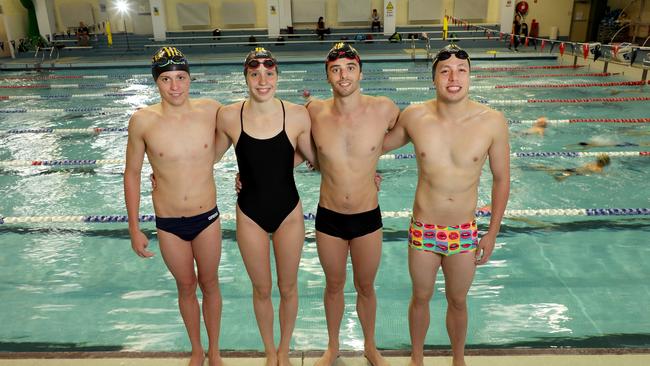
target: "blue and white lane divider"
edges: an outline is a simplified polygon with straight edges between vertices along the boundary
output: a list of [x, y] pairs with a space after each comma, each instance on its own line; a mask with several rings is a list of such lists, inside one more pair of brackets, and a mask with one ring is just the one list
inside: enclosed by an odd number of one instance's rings
[[[0, 134], [89, 134], [93, 135], [102, 133], [123, 132], [127, 132], [129, 128], [125, 127], [115, 128], [117, 127], [90, 127], [86, 128], [35, 128], [13, 129], [0, 131]], [[579, 118], [577, 119], [548, 119], [546, 123], [561, 124], [586, 123], [650, 123], [650, 118]], [[517, 124], [532, 124], [537, 122], [537, 120], [520, 120], [508, 119], [508, 124], [514, 125]]]
[[0, 109], [0, 114], [9, 114], [32, 113], [52, 113], [56, 112], [71, 113], [85, 113], [108, 112], [132, 112], [136, 109], [133, 107], [129, 108], [121, 107], [70, 107], [66, 108], [14, 108]]
[[[610, 103], [627, 102], [650, 101], [650, 96], [646, 97], [630, 97], [608, 98], [561, 99], [539, 99], [517, 100], [498, 100], [476, 99], [477, 102], [490, 105], [515, 105], [532, 104], [555, 103], [560, 103], [565, 104], [570, 103], [574, 104], [591, 103], [601, 103], [606, 102]], [[73, 113], [114, 112], [116, 111], [127, 112], [132, 112], [136, 107], [124, 108], [126, 107], [70, 107], [68, 108], [10, 108], [0, 109], [0, 114], [31, 113], [52, 113], [56, 112]], [[414, 104], [421, 104], [428, 101], [395, 101], [397, 106], [404, 107]]]
[[[35, 166], [60, 167], [79, 166], [116, 165], [124, 165], [126, 160], [120, 159], [63, 159], [59, 160], [18, 160], [0, 161], [0, 166], [18, 167]], [[543, 158], [556, 157], [572, 158], [591, 157], [596, 157], [603, 154], [606, 154], [611, 157], [650, 157], [650, 151], [623, 151], [601, 152], [563, 152], [518, 152], [510, 154], [512, 158], [535, 158], [539, 157]], [[392, 160], [415, 159], [417, 154], [411, 153], [404, 153], [402, 154], [387, 154], [380, 157], [381, 160]], [[221, 161], [236, 161], [234, 156], [223, 157]], [[149, 163], [145, 158], [145, 164]]]
[[16, 129], [12, 129], [4, 131], [0, 131], [0, 134], [90, 134], [94, 135], [102, 133], [124, 132], [128, 132], [128, 127], [90, 127], [88, 128], [36, 128]]
[[[506, 210], [505, 217], [559, 217], [601, 216], [646, 216], [650, 215], [650, 208], [571, 208], [565, 209], [558, 208], [554, 209], [535, 209], [513, 210]], [[58, 216], [13, 216], [4, 217], [0, 215], [0, 224], [53, 223], [123, 223], [128, 222], [128, 216], [124, 215], [80, 215]], [[411, 215], [411, 211], [382, 211], [382, 218], [409, 218]], [[155, 215], [142, 215], [138, 217], [140, 222], [151, 222], [155, 221]], [[477, 217], [489, 217], [492, 213], [487, 210], [477, 210], [475, 213]], [[224, 220], [231, 221], [235, 219], [234, 213], [223, 213], [219, 216]], [[304, 213], [304, 220], [314, 220], [316, 216], [315, 213]]]
[[[0, 81], [11, 80], [49, 80], [72, 79], [104, 79], [117, 78], [121, 79], [128, 78], [152, 78], [152, 76], [149, 72], [145, 74], [109, 74], [87, 75], [53, 75], [31, 76], [11, 75], [0, 77]], [[192, 72], [191, 75], [194, 76], [204, 76], [207, 74], [200, 72]]]

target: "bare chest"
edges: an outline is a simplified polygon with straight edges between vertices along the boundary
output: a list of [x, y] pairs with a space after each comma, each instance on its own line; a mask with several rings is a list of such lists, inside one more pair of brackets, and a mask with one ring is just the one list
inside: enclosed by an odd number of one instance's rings
[[312, 128], [312, 133], [317, 150], [320, 158], [340, 159], [343, 158], [362, 158], [373, 157], [380, 153], [385, 133], [385, 127], [377, 123], [371, 123], [368, 121], [352, 122], [348, 121], [333, 121], [330, 123], [322, 123], [314, 124]]
[[156, 160], [162, 162], [185, 162], [190, 163], [214, 158], [215, 131], [206, 124], [200, 125], [185, 124], [168, 128], [161, 128], [147, 134], [145, 140], [148, 156], [150, 160]]
[[426, 126], [410, 132], [414, 144], [417, 157], [423, 167], [431, 167], [435, 169], [444, 168], [455, 168], [464, 169], [481, 167], [486, 159], [491, 137], [487, 135], [479, 130], [468, 128], [457, 129], [451, 128], [442, 128], [438, 126]]

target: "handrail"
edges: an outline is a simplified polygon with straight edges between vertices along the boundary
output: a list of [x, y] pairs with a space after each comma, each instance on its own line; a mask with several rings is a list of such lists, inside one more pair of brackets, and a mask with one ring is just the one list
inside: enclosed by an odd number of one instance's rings
[[[147, 48], [156, 48], [168, 46], [181, 47], [196, 47], [203, 46], [201, 47], [212, 46], [246, 46], [254, 44], [266, 44], [271, 45], [279, 43], [288, 44], [322, 43], [327, 44], [332, 43], [332, 40], [337, 40], [330, 35], [330, 39], [320, 40], [304, 40], [300, 41], [284, 40], [274, 40], [262, 41], [258, 40], [254, 41], [232, 42], [216, 42], [194, 43], [168, 43], [146, 44], [142, 47]], [[374, 38], [371, 40], [361, 40], [349, 39], [345, 41], [348, 43], [359, 43], [382, 42], [390, 42], [389, 38]], [[487, 37], [456, 37], [457, 40], [485, 40], [490, 39]]]
[[[312, 32], [313, 33], [282, 33], [276, 36], [271, 36], [267, 34], [252, 34], [230, 35], [216, 35], [194, 36], [178, 36], [166, 37], [165, 40], [201, 39], [210, 39], [221, 38], [225, 39], [244, 38], [250, 37], [251, 35], [257, 38], [262, 38], [277, 39], [277, 37], [291, 38], [292, 37], [304, 37], [317, 36], [317, 34]], [[333, 32], [329, 35], [330, 37], [338, 35], [353, 36], [358, 34], [382, 35], [384, 35], [384, 32], [358, 32], [354, 33], [350, 32]], [[453, 33], [474, 33], [477, 31], [463, 30], [458, 30]], [[430, 34], [442, 33], [442, 31], [434, 30], [427, 32]], [[154, 41], [155, 37], [149, 37], [148, 39]]]

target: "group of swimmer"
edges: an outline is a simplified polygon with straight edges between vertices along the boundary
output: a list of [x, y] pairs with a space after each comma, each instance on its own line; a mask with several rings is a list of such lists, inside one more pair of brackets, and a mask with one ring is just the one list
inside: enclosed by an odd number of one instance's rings
[[[252, 285], [254, 311], [265, 352], [267, 366], [289, 366], [290, 342], [298, 311], [297, 274], [305, 236], [303, 210], [294, 179], [294, 167], [306, 160], [321, 173], [320, 197], [315, 221], [318, 256], [325, 275], [324, 307], [329, 339], [327, 349], [315, 365], [332, 366], [340, 354], [339, 333], [343, 314], [347, 259], [350, 255], [357, 298], [356, 309], [364, 335], [364, 356], [374, 366], [389, 365], [378, 350], [375, 340], [376, 298], [374, 284], [382, 253], [382, 221], [375, 178], [377, 164], [381, 154], [412, 142], [417, 157], [418, 179], [408, 233], [408, 266], [413, 288], [407, 315], [412, 346], [411, 365], [423, 365], [424, 342], [429, 325], [429, 305], [439, 267], [443, 270], [447, 303], [446, 323], [455, 366], [465, 365], [464, 354], [468, 320], [467, 297], [477, 265], [485, 264], [493, 253], [510, 190], [510, 153], [507, 124], [503, 114], [469, 99], [470, 61], [468, 53], [452, 43], [436, 53], [431, 72], [436, 91], [435, 99], [400, 110], [390, 98], [361, 94], [362, 61], [358, 52], [347, 43], [338, 43], [326, 54], [325, 70], [333, 95], [327, 100], [310, 100], [305, 107], [275, 98], [280, 65], [267, 49], [257, 48], [247, 55], [242, 68], [248, 89], [248, 99], [224, 106], [214, 100], [189, 98], [191, 80], [188, 60], [176, 47], [162, 47], [152, 58], [152, 74], [160, 93], [161, 102], [136, 111], [129, 122], [124, 186], [132, 248], [142, 258], [154, 256], [138, 223], [142, 163], [146, 153], [155, 177], [155, 187], [152, 193], [160, 251], [177, 284], [179, 308], [193, 348], [189, 365], [201, 365], [207, 355], [200, 341], [200, 319], [201, 309], [209, 338], [207, 356], [210, 365], [222, 365], [219, 342], [222, 303], [218, 275], [221, 247], [221, 230], [213, 167], [234, 144], [241, 184], [236, 207], [236, 240]], [[492, 174], [491, 217], [487, 231], [479, 240], [475, 218], [481, 169], [488, 158]], [[280, 343], [274, 344], [270, 246], [272, 242], [280, 297], [279, 315]], [[196, 296], [197, 283], [203, 294], [202, 310]]]

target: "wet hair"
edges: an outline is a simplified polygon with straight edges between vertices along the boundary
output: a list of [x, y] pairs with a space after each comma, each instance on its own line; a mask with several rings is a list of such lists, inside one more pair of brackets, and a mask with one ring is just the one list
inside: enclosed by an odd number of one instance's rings
[[162, 47], [153, 54], [151, 65], [152, 73], [155, 82], [161, 74], [168, 71], [186, 71], [189, 75], [190, 69], [188, 61], [185, 55], [180, 50], [175, 47]]
[[599, 154], [596, 159], [596, 161], [599, 166], [604, 166], [602, 167], [609, 165], [611, 162], [609, 155], [605, 154]]
[[327, 70], [327, 66], [329, 63], [341, 58], [353, 59], [357, 61], [359, 65], [360, 70], [362, 70], [362, 62], [359, 54], [357, 50], [349, 44], [344, 42], [339, 42], [334, 45], [329, 51], [325, 61], [326, 72]]

